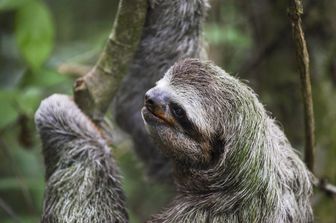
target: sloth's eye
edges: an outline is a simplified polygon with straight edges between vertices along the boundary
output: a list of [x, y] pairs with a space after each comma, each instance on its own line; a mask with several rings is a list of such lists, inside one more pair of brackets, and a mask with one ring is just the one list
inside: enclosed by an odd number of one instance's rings
[[186, 114], [183, 108], [178, 105], [174, 103], [172, 104], [171, 105], [171, 111], [174, 116], [179, 119], [184, 118]]

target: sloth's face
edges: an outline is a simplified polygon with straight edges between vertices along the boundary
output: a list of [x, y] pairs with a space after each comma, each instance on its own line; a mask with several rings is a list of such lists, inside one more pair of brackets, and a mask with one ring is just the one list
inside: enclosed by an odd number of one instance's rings
[[154, 140], [159, 146], [163, 152], [174, 160], [190, 165], [202, 165], [210, 161], [211, 157], [210, 145], [208, 140], [204, 136], [196, 125], [191, 119], [189, 114], [186, 109], [172, 94], [158, 86], [151, 89], [146, 93], [145, 98], [144, 106], [142, 110], [142, 115], [147, 129]]
[[221, 110], [214, 86], [209, 86], [217, 77], [193, 75], [192, 72], [197, 72], [197, 66], [192, 69], [179, 71], [180, 67], [173, 66], [166, 74], [164, 78], [159, 81], [155, 87], [146, 92], [142, 114], [144, 121], [149, 133], [162, 150], [167, 155], [177, 162], [193, 166], [205, 166], [213, 161], [213, 159], [217, 158], [224, 146], [221, 139], [219, 138], [218, 123], [220, 119]]

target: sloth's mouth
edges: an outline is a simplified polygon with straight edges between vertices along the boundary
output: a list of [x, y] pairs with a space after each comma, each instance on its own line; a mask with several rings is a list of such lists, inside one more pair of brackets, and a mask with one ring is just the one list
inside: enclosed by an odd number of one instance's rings
[[173, 124], [173, 120], [169, 119], [171, 118], [166, 117], [164, 113], [162, 112], [160, 112], [150, 109], [145, 106], [144, 106], [141, 111], [142, 115], [143, 118], [146, 123], [151, 125], [154, 124], [158, 124], [158, 123], [171, 125]]

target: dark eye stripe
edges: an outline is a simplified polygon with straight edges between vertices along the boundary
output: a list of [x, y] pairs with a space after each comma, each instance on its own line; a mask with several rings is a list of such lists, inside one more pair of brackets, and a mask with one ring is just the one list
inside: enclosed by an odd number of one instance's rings
[[179, 122], [181, 126], [185, 131], [191, 138], [200, 140], [201, 135], [195, 125], [186, 117], [185, 119], [181, 120], [179, 120]]
[[[200, 141], [203, 139], [202, 135], [199, 130], [195, 125], [188, 117], [185, 111], [181, 106], [174, 102], [173, 101], [170, 105], [172, 114], [176, 120], [183, 129], [188, 136], [196, 141]], [[178, 113], [180, 114], [175, 114], [178, 109]]]
[[186, 117], [186, 113], [184, 109], [179, 105], [176, 103], [171, 103], [170, 106], [171, 111], [173, 115], [176, 119], [184, 119]]

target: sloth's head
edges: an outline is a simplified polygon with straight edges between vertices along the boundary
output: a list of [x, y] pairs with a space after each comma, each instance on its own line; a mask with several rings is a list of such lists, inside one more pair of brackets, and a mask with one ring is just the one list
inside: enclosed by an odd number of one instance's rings
[[228, 153], [227, 145], [237, 141], [237, 137], [248, 137], [249, 132], [245, 128], [253, 129], [258, 128], [257, 124], [259, 119], [264, 115], [264, 111], [254, 94], [248, 87], [235, 78], [229, 75], [224, 71], [210, 62], [202, 62], [196, 59], [187, 59], [177, 63], [169, 69], [163, 78], [151, 89], [145, 94], [145, 103], [142, 113], [148, 131], [164, 152], [175, 162], [179, 164], [184, 164], [189, 167], [206, 169], [223, 160], [223, 154]]

